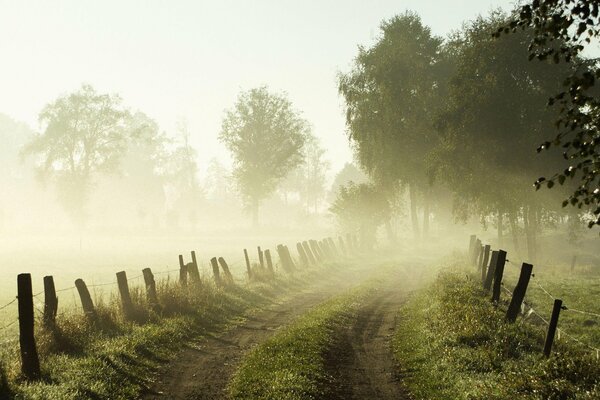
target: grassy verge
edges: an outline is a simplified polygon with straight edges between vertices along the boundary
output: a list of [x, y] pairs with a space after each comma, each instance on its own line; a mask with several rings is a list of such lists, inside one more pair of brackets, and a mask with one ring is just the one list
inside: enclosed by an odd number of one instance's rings
[[140, 287], [132, 289], [132, 296], [136, 306], [135, 321], [125, 321], [116, 298], [97, 305], [98, 315], [94, 322], [82, 315], [69, 313], [58, 317], [56, 327], [52, 329], [40, 329], [36, 332], [43, 377], [38, 383], [27, 383], [20, 378], [18, 348], [14, 347], [3, 355], [3, 366], [6, 373], [0, 385], [0, 398], [15, 399], [134, 399], [148, 387], [152, 374], [162, 362], [168, 359], [189, 340], [226, 329], [228, 325], [238, 322], [255, 308], [268, 304], [275, 298], [280, 298], [297, 287], [302, 287], [311, 279], [309, 272], [292, 277], [275, 278], [270, 283], [257, 283], [250, 286], [238, 286], [221, 289], [207, 281], [184, 290], [175, 281], [158, 282], [160, 310], [151, 312]]
[[560, 341], [555, 344], [555, 353], [548, 360], [541, 356], [544, 334], [540, 327], [527, 323], [508, 324], [504, 322], [504, 309], [495, 309], [481, 292], [478, 280], [466, 277], [464, 271], [449, 271], [441, 273], [432, 285], [412, 298], [400, 312], [401, 317], [393, 342], [394, 351], [403, 372], [405, 381], [412, 394], [418, 399], [563, 399], [600, 399], [600, 362], [596, 360], [596, 355]]
[[267, 341], [250, 352], [236, 372], [229, 386], [230, 397], [239, 400], [251, 400], [303, 400], [321, 398], [328, 398], [326, 385], [329, 379], [325, 371], [325, 353], [334, 340], [334, 332], [349, 321], [358, 310], [361, 302], [370, 291], [365, 285], [325, 302], [304, 315], [291, 325], [283, 329]]

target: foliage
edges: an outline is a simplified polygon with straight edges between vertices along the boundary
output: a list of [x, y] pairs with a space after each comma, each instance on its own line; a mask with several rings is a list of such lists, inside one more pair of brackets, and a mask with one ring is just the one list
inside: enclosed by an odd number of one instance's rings
[[350, 232], [359, 231], [361, 238], [361, 243], [371, 247], [374, 244], [377, 228], [390, 218], [390, 207], [386, 195], [382, 191], [372, 184], [359, 184], [349, 183], [348, 185], [340, 187], [337, 197], [330, 208], [331, 213], [336, 217], [338, 223], [343, 231]]
[[293, 108], [291, 103], [284, 94], [270, 93], [265, 86], [240, 93], [232, 109], [226, 111], [219, 138], [232, 153], [234, 160], [234, 176], [248, 208], [252, 210], [254, 224], [258, 224], [258, 210], [260, 202], [271, 194], [286, 175], [302, 162], [302, 150], [310, 131], [308, 124]]
[[539, 147], [538, 151], [547, 150], [554, 147], [562, 147], [564, 157], [570, 164], [549, 178], [541, 177], [534, 183], [538, 189], [544, 184], [551, 189], [557, 181], [561, 186], [569, 177], [578, 183], [571, 195], [563, 203], [563, 207], [569, 204], [580, 207], [589, 207], [595, 216], [589, 223], [589, 227], [600, 224], [600, 133], [598, 119], [600, 112], [600, 99], [595, 81], [600, 76], [600, 72], [596, 60], [586, 61], [578, 60], [582, 52], [588, 47], [597, 45], [600, 31], [599, 2], [595, 0], [534, 0], [521, 6], [510, 21], [497, 29], [495, 36], [499, 37], [501, 33], [517, 32], [519, 28], [526, 29], [533, 28], [534, 34], [529, 43], [530, 59], [536, 58], [540, 60], [552, 59], [556, 64], [563, 62], [570, 63], [576, 61], [578, 66], [563, 82], [563, 90], [557, 90], [549, 100], [550, 105], [555, 104], [559, 106], [560, 114], [556, 124], [559, 129], [553, 139], [544, 141]]
[[367, 183], [369, 179], [367, 175], [362, 171], [353, 163], [346, 163], [342, 169], [338, 171], [334, 178], [329, 195], [331, 203], [334, 201], [341, 187], [350, 183], [360, 184], [361, 183]]
[[114, 172], [125, 151], [127, 143], [127, 132], [125, 128], [128, 112], [121, 106], [121, 100], [118, 96], [98, 93], [90, 85], [84, 85], [77, 91], [61, 97], [46, 106], [39, 115], [40, 122], [45, 126], [44, 132], [35, 136], [23, 149], [23, 156], [34, 156], [38, 163], [37, 167], [41, 177], [45, 179], [53, 179], [57, 184], [61, 201], [78, 225], [82, 225], [84, 221], [84, 208], [95, 174], [103, 172]]

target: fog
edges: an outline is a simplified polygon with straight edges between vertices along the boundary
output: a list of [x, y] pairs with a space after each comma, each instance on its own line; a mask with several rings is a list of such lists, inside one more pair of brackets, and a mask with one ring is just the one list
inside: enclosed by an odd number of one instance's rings
[[[359, 45], [373, 46], [380, 37], [379, 24], [412, 7], [443, 41], [464, 22], [499, 6], [509, 9], [510, 1], [466, 2], [461, 7], [423, 2], [338, 2], [321, 6], [320, 2], [286, 4], [264, 1], [253, 5], [181, 2], [166, 12], [159, 3], [128, 3], [123, 11], [116, 2], [95, 3], [87, 13], [79, 1], [60, 4], [28, 2], [0, 2], [0, 53], [3, 59], [0, 81], [0, 302], [13, 298], [16, 273], [32, 272], [37, 293], [44, 275], [53, 275], [58, 289], [71, 287], [75, 278], [85, 278], [90, 284], [114, 281], [114, 273], [122, 269], [137, 277], [145, 266], [159, 272], [178, 268], [178, 255], [196, 251], [206, 274], [210, 257], [225, 256], [238, 278], [244, 278], [243, 248], [255, 254], [257, 246], [274, 249], [277, 244], [359, 232], [366, 247], [420, 251], [422, 244], [437, 243], [439, 255], [465, 245], [469, 234], [482, 231], [480, 236], [546, 263], [567, 264], [575, 252], [581, 253], [580, 263], [598, 266], [596, 233], [584, 227], [591, 214], [585, 209], [577, 215], [559, 209], [565, 193], [532, 190], [532, 183], [555, 161], [543, 161], [516, 169], [513, 162], [481, 167], [479, 157], [463, 161], [477, 171], [489, 167], [490, 183], [522, 182], [513, 198], [535, 198], [535, 205], [519, 200], [502, 209], [486, 200], [484, 186], [475, 194], [471, 186], [460, 192], [444, 179], [452, 174], [440, 173], [434, 185], [421, 184], [432, 179], [419, 164], [402, 176], [394, 165], [384, 172], [371, 159], [388, 157], [387, 148], [397, 153], [389, 159], [431, 159], [431, 141], [400, 153], [390, 145], [374, 158], [356, 136], [346, 108], [351, 101], [344, 88], [344, 74], [351, 77]], [[537, 243], [531, 244], [525, 231], [536, 208]], [[535, 146], [527, 143], [525, 159], [535, 159]], [[453, 171], [455, 183], [462, 180], [462, 171]], [[290, 23], [288, 14], [300, 15]], [[569, 243], [556, 249], [557, 241]]]

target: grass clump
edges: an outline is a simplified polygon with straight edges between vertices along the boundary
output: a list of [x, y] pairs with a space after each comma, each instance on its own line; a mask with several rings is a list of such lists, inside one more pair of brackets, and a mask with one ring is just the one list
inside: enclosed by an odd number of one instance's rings
[[503, 307], [495, 308], [481, 290], [479, 280], [464, 276], [464, 272], [442, 272], [432, 285], [412, 298], [400, 312], [401, 317], [393, 341], [393, 349], [402, 371], [407, 386], [416, 399], [486, 399], [600, 399], [600, 364], [593, 355], [561, 341], [555, 342], [554, 353], [548, 360], [542, 356], [544, 333], [540, 326], [524, 323], [509, 324], [504, 321], [505, 311]]
[[358, 311], [361, 301], [366, 297], [368, 290], [360, 287], [323, 303], [301, 317], [297, 321], [281, 330], [267, 341], [250, 352], [236, 372], [229, 386], [229, 393], [232, 399], [241, 400], [304, 400], [320, 398], [327, 398], [327, 383], [331, 380], [327, 375], [325, 365], [326, 352], [335, 341], [335, 332], [350, 321], [353, 315]]

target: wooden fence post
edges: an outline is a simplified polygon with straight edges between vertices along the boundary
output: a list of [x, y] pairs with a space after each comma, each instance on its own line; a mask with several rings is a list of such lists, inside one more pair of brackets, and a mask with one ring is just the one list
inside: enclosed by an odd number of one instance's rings
[[58, 299], [56, 293], [54, 281], [52, 276], [46, 276], [43, 278], [44, 288], [44, 310], [43, 321], [46, 326], [54, 326], [57, 313], [58, 303]]
[[88, 289], [85, 283], [82, 279], [78, 279], [75, 281], [75, 285], [78, 291], [82, 305], [83, 310], [86, 315], [90, 318], [95, 318], [95, 309]]
[[311, 239], [309, 242], [311, 249], [315, 257], [318, 262], [322, 262], [323, 261], [323, 257], [318, 248], [316, 241]]
[[303, 264], [303, 265], [308, 266], [309, 264], [309, 262], [308, 257], [303, 248], [302, 244], [299, 241], [296, 245], [299, 255]]
[[329, 237], [326, 239], [332, 251], [335, 258], [336, 258], [340, 255], [336, 246], [335, 243], [331, 237]]
[[506, 315], [506, 319], [511, 323], [515, 322], [519, 312], [527, 290], [528, 285], [531, 275], [533, 266], [531, 264], [523, 263], [521, 268], [521, 272], [516, 286], [513, 292], [513, 295], [508, 309]]
[[218, 262], [216, 257], [214, 257], [210, 260], [212, 268], [215, 282], [218, 286], [222, 285], [222, 283], [220, 275]]
[[331, 259], [330, 254], [323, 241], [322, 240], [317, 242], [317, 246], [323, 255], [325, 257], [323, 258], [329, 260]]
[[133, 311], [133, 306], [129, 290], [127, 278], [125, 271], [121, 271], [116, 274], [119, 293], [121, 298], [123, 313], [126, 319], [131, 319]]
[[548, 330], [545, 341], [544, 348], [543, 352], [546, 357], [550, 356], [557, 327], [560, 313], [562, 306], [562, 299], [555, 299], [554, 302], [551, 318], [549, 324]]
[[469, 260], [471, 260], [473, 256], [473, 252], [475, 247], [476, 241], [476, 235], [470, 235], [469, 247], [468, 254]]
[[269, 249], [268, 249], [264, 251], [264, 254], [266, 259], [267, 267], [271, 274], [274, 274], [274, 270], [272, 261], [271, 254]]
[[219, 257], [218, 260], [218, 261], [222, 268], [226, 278], [229, 284], [233, 284], [234, 282], [233, 277], [228, 266], [228, 265], [223, 257]]
[[506, 254], [507, 254], [504, 250], [500, 250], [499, 249], [495, 268], [493, 282], [492, 301], [495, 305], [499, 302], [504, 268], [506, 260]]
[[197, 262], [195, 251], [191, 251], [191, 254], [192, 262], [187, 264], [187, 270], [190, 277], [192, 281], [192, 283], [196, 284], [200, 283], [200, 275], [199, 268]]
[[288, 247], [286, 246], [288, 245], [285, 245], [283, 246], [286, 258], [287, 258], [288, 264], [291, 270], [297, 269], [296, 268], [296, 266], [290, 252]]
[[185, 263], [184, 265], [183, 256], [179, 255], [180, 275], [180, 284], [183, 286], [187, 286], [187, 266]]
[[316, 265], [317, 263], [315, 256], [313, 254], [307, 241], [303, 241], [302, 244], [303, 248], [309, 259], [311, 263], [311, 264]]
[[475, 246], [473, 254], [472, 263], [474, 266], [478, 266], [480, 264], [482, 255], [482, 243], [480, 239], [477, 239], [475, 245]]
[[247, 249], [244, 249], [244, 253], [247, 270], [248, 277], [251, 278], [252, 276], [251, 266], [248, 254]]
[[484, 290], [489, 291], [491, 288], [492, 283], [494, 275], [499, 252], [495, 250], [493, 252], [492, 250], [491, 260], [484, 276], [483, 281], [483, 286]]
[[150, 268], [144, 268], [142, 271], [146, 289], [146, 294], [148, 302], [151, 308], [155, 309], [158, 305], [158, 301], [154, 276]]
[[21, 370], [24, 377], [28, 380], [33, 380], [40, 377], [40, 367], [37, 349], [34, 334], [34, 312], [31, 274], [27, 273], [17, 275], [19, 334], [21, 361]]
[[343, 239], [340, 235], [338, 238], [338, 239], [341, 252], [343, 256], [347, 256], [348, 254], [347, 250], [344, 244]]
[[265, 268], [264, 260], [263, 251], [262, 251], [260, 246], [257, 247], [257, 248], [259, 260], [259, 264], [262, 270], [266, 269]]
[[279, 244], [278, 246], [277, 244], [277, 251], [280, 259], [281, 265], [286, 272], [290, 272], [292, 268], [291, 267], [288, 261], [287, 255], [285, 249], [284, 245]]
[[487, 268], [488, 264], [491, 247], [489, 244], [484, 246], [483, 258], [480, 266], [482, 279], [481, 278], [482, 284], [485, 279], [485, 275], [487, 271]]

